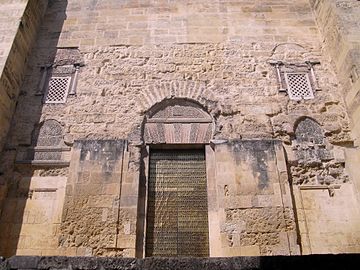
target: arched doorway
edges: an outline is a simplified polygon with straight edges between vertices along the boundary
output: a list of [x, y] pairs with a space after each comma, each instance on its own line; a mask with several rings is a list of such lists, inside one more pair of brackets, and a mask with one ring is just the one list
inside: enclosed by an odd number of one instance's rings
[[150, 109], [145, 119], [143, 138], [148, 147], [149, 155], [146, 197], [145, 256], [193, 256], [204, 257], [209, 256], [209, 238], [207, 186], [205, 152], [205, 144], [208, 144], [213, 134], [214, 127], [212, 117], [198, 104], [188, 100], [178, 99], [166, 100]]

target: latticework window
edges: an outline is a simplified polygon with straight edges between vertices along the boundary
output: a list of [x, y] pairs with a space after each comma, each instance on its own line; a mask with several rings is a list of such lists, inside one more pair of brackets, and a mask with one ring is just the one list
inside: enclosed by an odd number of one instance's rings
[[46, 103], [65, 103], [67, 98], [68, 93], [71, 81], [71, 76], [66, 76], [68, 77], [51, 77], [49, 81], [48, 87], [44, 101]]
[[275, 67], [279, 88], [279, 92], [286, 92], [290, 99], [294, 100], [309, 99], [313, 99], [315, 96], [315, 92], [321, 90], [317, 82], [317, 79], [315, 75], [314, 65], [320, 64], [320, 61], [306, 61], [303, 63], [287, 63], [280, 61], [273, 60], [268, 62]]
[[285, 77], [289, 98], [295, 100], [306, 99], [310, 99], [314, 98], [314, 96], [311, 84], [308, 73], [285, 73]]

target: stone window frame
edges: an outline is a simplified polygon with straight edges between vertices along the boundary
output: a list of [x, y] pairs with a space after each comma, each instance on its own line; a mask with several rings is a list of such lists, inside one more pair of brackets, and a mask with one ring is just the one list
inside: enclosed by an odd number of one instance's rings
[[[38, 89], [36, 95], [40, 95], [44, 97], [42, 101], [45, 104], [62, 104], [66, 103], [68, 96], [76, 96], [76, 91], [79, 71], [81, 66], [80, 64], [72, 64], [74, 65], [58, 66], [52, 65], [42, 66], [41, 69], [42, 74]], [[47, 97], [49, 93], [51, 80], [57, 78], [62, 78], [62, 77], [71, 79], [65, 90], [65, 96], [62, 100], [52, 101], [47, 101]]]
[[[315, 73], [314, 66], [321, 63], [318, 61], [307, 61], [300, 63], [290, 63], [279, 61], [270, 61], [269, 63], [275, 67], [279, 90], [279, 92], [283, 92], [287, 94], [291, 100], [300, 100], [304, 99], [305, 100], [314, 99], [316, 91], [321, 91], [321, 88], [319, 87]], [[309, 95], [300, 97], [297, 97], [290, 88], [287, 76], [291, 74], [300, 75], [304, 75], [307, 82], [309, 89]]]

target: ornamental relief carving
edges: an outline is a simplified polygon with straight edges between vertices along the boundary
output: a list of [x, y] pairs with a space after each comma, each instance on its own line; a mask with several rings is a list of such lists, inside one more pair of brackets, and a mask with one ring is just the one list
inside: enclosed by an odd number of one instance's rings
[[64, 142], [64, 132], [63, 128], [59, 122], [50, 118], [49, 120], [45, 120], [42, 124], [35, 128], [32, 135], [32, 146], [24, 149], [20, 149], [17, 154], [17, 163], [30, 163], [36, 165], [68, 165], [70, 158], [70, 152], [71, 148], [66, 146]]
[[329, 143], [325, 136], [322, 128], [318, 123], [311, 119], [306, 117], [299, 122], [295, 130], [295, 139], [293, 142], [293, 149], [296, 159], [296, 163], [291, 165], [292, 183], [299, 185], [326, 186], [330, 187], [344, 183], [349, 180], [345, 170], [345, 161], [335, 157], [334, 152], [334, 146]]
[[146, 116], [144, 130], [144, 141], [148, 144], [182, 144], [209, 143], [213, 135], [214, 125], [213, 120], [209, 114], [207, 114], [201, 106], [193, 102], [185, 100], [178, 100], [167, 100], [156, 106], [150, 110], [148, 115]]

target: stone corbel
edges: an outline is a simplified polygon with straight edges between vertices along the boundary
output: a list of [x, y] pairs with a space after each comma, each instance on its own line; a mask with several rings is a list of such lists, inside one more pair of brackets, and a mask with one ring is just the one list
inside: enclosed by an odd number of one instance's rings
[[[15, 164], [30, 164], [34, 166], [57, 166], [61, 167], [70, 165], [70, 161], [71, 147], [54, 146], [47, 147], [49, 146], [36, 146], [34, 147], [30, 147], [18, 150], [16, 157]], [[53, 157], [58, 153], [58, 159]]]
[[32, 199], [34, 194], [34, 193], [39, 192], [55, 192], [59, 189], [55, 188], [36, 188], [34, 189], [30, 189], [28, 193], [28, 199]]

